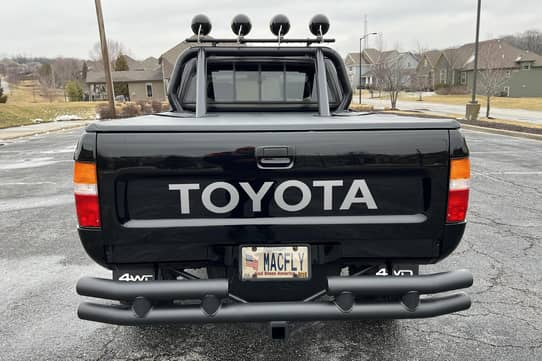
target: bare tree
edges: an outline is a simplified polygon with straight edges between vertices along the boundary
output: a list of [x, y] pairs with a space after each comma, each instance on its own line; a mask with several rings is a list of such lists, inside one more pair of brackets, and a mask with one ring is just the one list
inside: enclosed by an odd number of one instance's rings
[[404, 90], [411, 75], [409, 71], [401, 53], [395, 50], [396, 51], [381, 52], [375, 68], [375, 77], [380, 88], [388, 92], [390, 97], [391, 109], [397, 109], [397, 102], [400, 92]]
[[525, 32], [513, 35], [502, 37], [502, 39], [515, 46], [521, 49], [528, 50], [534, 52], [538, 54], [542, 54], [542, 32], [538, 30], [527, 30]]
[[481, 46], [479, 58], [479, 74], [480, 88], [487, 101], [486, 108], [486, 118], [490, 118], [491, 98], [501, 93], [507, 80], [507, 71], [503, 66], [502, 60], [504, 56], [501, 49], [500, 40], [487, 42]]
[[430, 87], [428, 74], [423, 73], [420, 67], [422, 66], [425, 54], [429, 50], [419, 42], [417, 42], [417, 46], [415, 51], [413, 53], [417, 58], [420, 64], [413, 75], [412, 84], [413, 88], [417, 91], [418, 97], [418, 101], [423, 101], [423, 93]]
[[[114, 64], [116, 59], [121, 55], [130, 55], [130, 53], [122, 43], [111, 39], [107, 41], [108, 45], [109, 55], [111, 64]], [[95, 70], [103, 70], [103, 62], [101, 50], [101, 46], [99, 42], [96, 42], [91, 50], [89, 54], [90, 58], [95, 64]]]

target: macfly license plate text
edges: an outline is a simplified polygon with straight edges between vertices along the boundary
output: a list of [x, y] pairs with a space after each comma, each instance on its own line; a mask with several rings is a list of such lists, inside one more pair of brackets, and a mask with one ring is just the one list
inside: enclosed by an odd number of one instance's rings
[[310, 279], [310, 253], [308, 246], [282, 246], [270, 247], [249, 246], [241, 248], [241, 274], [242, 280], [285, 280], [289, 279], [296, 280], [306, 280]]

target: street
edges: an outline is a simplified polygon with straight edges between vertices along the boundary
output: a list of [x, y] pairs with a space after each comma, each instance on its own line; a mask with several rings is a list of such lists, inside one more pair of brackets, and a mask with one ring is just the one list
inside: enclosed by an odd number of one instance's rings
[[468, 268], [475, 274], [475, 284], [468, 292], [473, 298], [472, 308], [468, 311], [432, 319], [391, 321], [317, 322], [296, 324], [287, 342], [273, 341], [266, 336], [266, 325], [256, 324], [211, 325], [179, 325], [132, 328], [98, 324], [79, 320], [75, 310], [82, 298], [75, 294], [74, 284], [82, 275], [110, 277], [110, 273], [92, 262], [81, 247], [77, 234], [72, 192], [72, 159], [74, 146], [81, 129], [0, 142], [0, 336], [0, 360], [265, 360], [518, 360], [522, 361], [542, 359], [542, 164], [542, 142], [465, 130], [471, 151], [473, 173], [468, 227], [462, 243], [450, 257], [436, 265], [422, 267], [422, 273]]

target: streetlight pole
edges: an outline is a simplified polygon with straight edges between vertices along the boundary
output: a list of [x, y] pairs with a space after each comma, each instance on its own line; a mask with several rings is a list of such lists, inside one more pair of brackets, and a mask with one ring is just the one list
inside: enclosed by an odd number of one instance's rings
[[361, 85], [362, 81], [362, 41], [371, 35], [378, 35], [376, 34], [378, 33], [374, 32], [373, 33], [369, 33], [364, 35], [364, 36], [359, 39], [359, 82], [358, 86], [359, 94], [359, 103], [361, 106], [362, 96], [362, 89]]
[[102, 57], [104, 66], [104, 71], [105, 77], [108, 96], [109, 105], [113, 119], [116, 117], [116, 113], [114, 95], [114, 90], [112, 78], [111, 67], [108, 48], [102, 11], [101, 0], [95, 0], [96, 10], [99, 30], [101, 46]]
[[466, 120], [477, 120], [479, 115], [480, 108], [480, 104], [476, 101], [477, 85], [478, 70], [479, 54], [479, 37], [480, 29], [481, 7], [481, 0], [477, 0], [477, 5], [476, 33], [474, 55], [474, 69], [473, 76], [472, 97], [470, 103], [467, 104], [466, 109]]
[[477, 80], [478, 67], [479, 57], [479, 40], [480, 24], [481, 4], [481, 0], [478, 0], [477, 11], [476, 34], [475, 44], [474, 65], [473, 83], [472, 98], [471, 103], [476, 103]]

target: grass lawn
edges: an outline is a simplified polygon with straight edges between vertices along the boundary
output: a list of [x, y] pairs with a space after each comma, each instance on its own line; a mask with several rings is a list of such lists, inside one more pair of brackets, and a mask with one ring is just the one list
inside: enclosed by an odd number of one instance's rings
[[[519, 109], [537, 111], [542, 111], [542, 97], [522, 98], [496, 97], [492, 97], [491, 102], [491, 106], [497, 108]], [[422, 101], [418, 103], [423, 104], [424, 102], [431, 103], [435, 103], [455, 105], [466, 105], [471, 99], [471, 95], [436, 95], [424, 96]], [[399, 97], [398, 104], [400, 108], [400, 101], [418, 101], [418, 93], [406, 93], [402, 92]], [[485, 97], [479, 95], [477, 98], [481, 105], [481, 115], [485, 111], [486, 101]], [[389, 99], [389, 95], [384, 91], [379, 99]], [[366, 99], [370, 97], [370, 93], [364, 90], [362, 96]], [[355, 91], [353, 96], [357, 97], [359, 93]], [[374, 96], [377, 97], [379, 93], [375, 91]]]
[[[491, 102], [491, 106], [497, 108], [519, 109], [537, 111], [542, 111], [542, 97], [530, 98], [520, 98], [498, 97], [492, 97]], [[472, 96], [468, 95], [436, 95], [425, 96], [420, 104], [424, 102], [445, 104], [458, 105], [464, 105], [470, 101]], [[419, 97], [415, 94], [403, 94], [400, 96], [400, 100], [416, 101]], [[481, 105], [481, 114], [484, 110], [486, 105], [486, 98], [482, 96], [478, 96], [477, 99]]]
[[79, 102], [63, 102], [41, 103], [26, 103], [20, 102], [11, 104], [8, 99], [8, 104], [0, 104], [0, 128], [4, 128], [23, 125], [32, 124], [35, 119], [41, 119], [44, 121], [53, 121], [57, 116], [66, 115], [76, 115], [84, 119], [91, 119], [95, 118], [97, 103]]
[[29, 81], [24, 81], [17, 86], [11, 86], [7, 104], [0, 104], [0, 128], [4, 128], [22, 125], [32, 124], [35, 119], [40, 119], [43, 121], [52, 121], [57, 117], [63, 115], [76, 115], [83, 119], [91, 119], [95, 118], [95, 109], [99, 103], [79, 102], [65, 102], [62, 90], [57, 90], [47, 98], [41, 94], [35, 82]]

